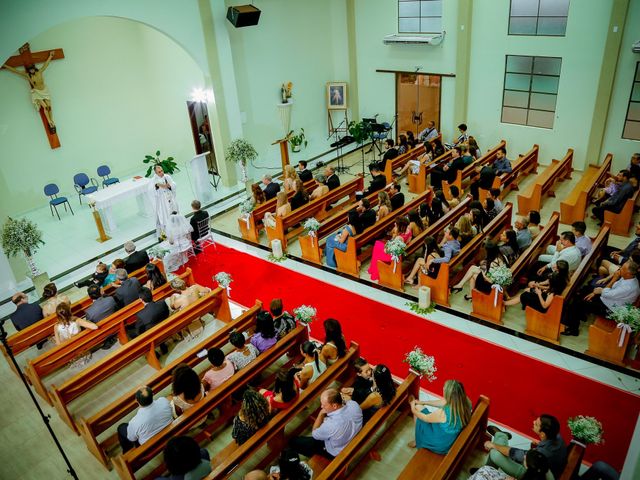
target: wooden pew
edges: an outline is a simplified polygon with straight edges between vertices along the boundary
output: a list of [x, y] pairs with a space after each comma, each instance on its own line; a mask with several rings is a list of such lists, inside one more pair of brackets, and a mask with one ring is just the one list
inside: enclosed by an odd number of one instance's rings
[[423, 163], [420, 165], [418, 173], [414, 174], [409, 171], [407, 175], [409, 192], [417, 194], [424, 192], [427, 188], [427, 177], [433, 168], [437, 165], [447, 163], [451, 161], [452, 154], [452, 150], [448, 150], [442, 155], [434, 159], [429, 162]]
[[568, 446], [568, 450], [567, 463], [560, 476], [557, 480], [572, 480], [576, 478], [579, 472], [580, 466], [581, 466], [585, 451], [585, 446], [572, 439]]
[[[39, 343], [54, 335], [54, 327], [57, 322], [57, 317], [55, 313], [26, 328], [11, 335], [7, 339], [8, 343], [14, 355], [16, 356]], [[85, 311], [93, 302], [87, 295], [85, 297], [71, 305], [72, 314], [77, 317], [84, 317]], [[141, 284], [147, 283], [146, 266], [133, 272], [130, 276], [138, 278]], [[15, 368], [6, 351], [4, 345], [0, 344], [0, 349], [4, 355], [12, 369], [17, 374]], [[113, 295], [115, 291], [116, 287], [113, 283], [106, 286], [103, 290], [105, 295]], [[154, 263], [164, 275], [164, 265], [162, 261], [158, 260], [154, 260], [150, 263]]]
[[[98, 347], [109, 337], [116, 335], [121, 344], [127, 343], [126, 327], [134, 323], [136, 319], [135, 314], [145, 307], [141, 300], [136, 300], [107, 317], [97, 323], [99, 328], [95, 330], [84, 330], [74, 337], [28, 361], [25, 369], [25, 373], [37, 393], [51, 405], [51, 397], [44, 383], [44, 379], [64, 368], [68, 367], [69, 363], [94, 349]], [[166, 283], [153, 291], [154, 300], [164, 299], [174, 292], [169, 283]], [[180, 277], [189, 285], [194, 283], [191, 269], [187, 269]]]
[[[333, 385], [337, 381], [341, 383], [352, 376], [352, 364], [359, 356], [359, 345], [352, 341], [350, 347], [345, 356], [337, 361], [332, 365], [301, 393], [293, 405], [286, 409], [278, 412], [265, 426], [260, 429], [246, 442], [239, 447], [233, 442], [223, 449], [224, 458], [219, 454], [217, 460], [217, 464], [214, 470], [206, 479], [210, 480], [228, 478], [235, 478], [233, 474], [242, 464], [252, 457], [265, 445], [269, 446], [270, 452], [262, 459], [261, 463], [270, 462], [276, 459], [288, 442], [288, 435], [295, 436], [297, 431], [287, 434], [285, 430], [288, 424], [297, 416], [304, 412], [312, 402], [318, 399], [323, 391]], [[306, 412], [307, 416], [312, 412]]]
[[[248, 214], [246, 218], [242, 218], [242, 216], [237, 219], [240, 232], [243, 239], [256, 243], [260, 243], [259, 238], [260, 230], [264, 228], [262, 221], [264, 216], [267, 212], [276, 212], [276, 197], [261, 204], [256, 206], [253, 211]], [[306, 190], [310, 192], [318, 186], [316, 181], [313, 179], [304, 183]], [[290, 200], [293, 196], [295, 192], [288, 192], [288, 199]]]
[[[456, 207], [449, 212], [410, 241], [406, 249], [405, 258], [417, 252], [424, 245], [424, 239], [428, 236], [436, 237], [447, 225], [454, 224], [463, 215], [467, 212], [469, 203], [472, 201], [468, 196]], [[404, 289], [403, 260], [401, 256], [394, 272], [394, 267], [393, 263], [386, 263], [382, 261], [378, 260], [379, 284], [401, 291], [405, 290]]]
[[526, 215], [532, 210], [541, 211], [542, 201], [544, 196], [555, 196], [554, 189], [556, 182], [565, 180], [571, 178], [573, 153], [573, 149], [568, 149], [567, 154], [559, 161], [554, 159], [550, 165], [536, 179], [524, 193], [517, 195], [518, 203], [518, 213], [521, 215]]
[[228, 300], [225, 289], [217, 288], [199, 299], [195, 302], [127, 343], [117, 350], [113, 352], [66, 381], [61, 386], [51, 385], [51, 396], [53, 404], [63, 420], [73, 429], [75, 425], [68, 408], [69, 403], [91, 390], [96, 384], [113, 375], [141, 357], [146, 357], [148, 364], [157, 370], [161, 370], [161, 365], [156, 355], [155, 349], [164, 342], [187, 327], [190, 323], [208, 313], [213, 314], [217, 319], [229, 324], [231, 320]]
[[425, 153], [425, 148], [422, 142], [415, 147], [407, 152], [403, 154], [399, 155], [395, 158], [385, 162], [384, 174], [388, 183], [392, 182], [394, 178], [394, 170], [401, 168], [410, 160], [415, 159], [419, 156]]
[[[613, 155], [608, 153], [602, 165], [589, 165], [587, 169], [583, 172], [580, 180], [575, 186], [571, 193], [561, 202], [560, 207], [561, 221], [563, 224], [570, 225], [577, 221], [584, 221], [589, 203], [589, 199], [593, 196], [598, 186], [602, 185], [610, 173]], [[612, 226], [612, 233], [616, 233], [615, 232]]]
[[[282, 243], [283, 250], [287, 245], [287, 239], [296, 236], [302, 231], [302, 227], [295, 228], [290, 231], [287, 230], [293, 227], [308, 218], [313, 216], [320, 220], [334, 213], [343, 209], [355, 200], [356, 191], [363, 191], [364, 183], [363, 177], [359, 176], [358, 177], [344, 184], [322, 196], [294, 210], [284, 217], [275, 217], [275, 227], [265, 227], [269, 243], [275, 239], [279, 239]], [[341, 203], [337, 205], [332, 205], [345, 197], [349, 197], [350, 201]]]
[[627, 200], [622, 210], [618, 213], [607, 211], [604, 212], [604, 223], [611, 223], [611, 233], [623, 236], [630, 236], [630, 229], [632, 225], [634, 212], [638, 201], [640, 190], [636, 190], [633, 196]]
[[478, 447], [482, 445], [486, 435], [486, 431], [489, 414], [489, 399], [481, 395], [473, 411], [470, 422], [461, 432], [449, 451], [446, 455], [440, 455], [425, 449], [418, 449], [417, 451], [398, 477], [398, 480], [411, 480], [419, 478], [425, 480], [454, 480], [458, 478], [458, 473], [463, 466], [467, 457]]
[[[338, 271], [358, 277], [361, 262], [370, 256], [372, 248], [365, 248], [377, 240], [383, 237], [387, 231], [391, 229], [398, 215], [403, 215], [413, 209], [418, 208], [420, 204], [430, 199], [430, 191], [428, 191], [416, 197], [402, 207], [394, 211], [359, 234], [349, 237], [347, 241], [347, 248], [345, 252], [335, 249], [335, 255]], [[361, 250], [360, 254], [356, 253]]]
[[441, 263], [439, 269], [437, 277], [435, 279], [423, 274], [420, 270], [418, 277], [420, 286], [428, 286], [431, 290], [431, 299], [440, 305], [449, 306], [450, 283], [455, 280], [456, 275], [450, 275], [451, 271], [462, 265], [472, 264], [480, 251], [483, 244], [486, 238], [492, 238], [498, 235], [509, 226], [511, 225], [512, 209], [512, 203], [507, 203], [502, 211], [490, 222], [485, 226], [484, 231], [475, 236], [460, 252], [447, 263]]
[[624, 360], [632, 334], [626, 333], [624, 339], [621, 345], [619, 342], [622, 331], [619, 327], [618, 329], [615, 321], [598, 316], [593, 324], [589, 326], [588, 348], [585, 353], [592, 356], [618, 365], [625, 366]]
[[[501, 189], [500, 199], [504, 199], [510, 191], [519, 189], [518, 185], [522, 179], [532, 173], [537, 173], [538, 165], [539, 147], [536, 143], [530, 151], [523, 155], [520, 155], [518, 159], [512, 167], [512, 171], [495, 177], [492, 187]], [[488, 191], [479, 188], [479, 199], [482, 203], [488, 195]]]
[[[420, 386], [420, 379], [411, 372], [406, 379], [397, 387], [396, 395], [389, 405], [381, 408], [376, 412], [349, 443], [315, 478], [319, 480], [336, 480], [346, 478], [350, 470], [355, 467], [354, 462], [360, 462], [364, 454], [376, 446], [370, 444], [371, 439], [384, 427], [389, 434], [394, 425], [411, 413], [408, 403], [410, 395], [418, 399]], [[394, 413], [399, 413], [394, 419], [391, 418]]]
[[559, 344], [559, 335], [562, 330], [561, 322], [564, 304], [565, 299], [570, 299], [572, 295], [576, 293], [584, 280], [591, 270], [591, 267], [597, 260], [603, 247], [607, 245], [610, 232], [609, 224], [605, 223], [592, 243], [592, 250], [583, 258], [581, 263], [572, 276], [567, 286], [561, 295], [555, 295], [546, 313], [542, 313], [530, 307], [526, 307], [525, 312], [526, 324], [525, 333], [532, 336], [548, 341], [552, 343]]
[[[99, 441], [98, 437], [104, 432], [118, 423], [124, 421], [125, 417], [136, 409], [138, 405], [135, 399], [136, 388], [121, 396], [87, 419], [81, 418], [78, 423], [74, 423], [85, 441], [87, 448], [106, 468], [110, 468], [110, 460], [108, 452], [113, 446], [117, 445], [117, 435], [113, 434], [103, 441]], [[193, 369], [207, 358], [196, 356], [202, 349], [221, 348], [228, 343], [229, 334], [234, 331], [243, 332], [255, 325], [255, 319], [263, 304], [257, 300], [254, 306], [201, 342], [148, 379], [145, 383], [156, 395], [171, 384], [173, 370], [180, 364], [187, 364]], [[70, 415], [72, 422], [74, 417]]]
[[[528, 270], [529, 266], [537, 261], [539, 254], [544, 252], [547, 246], [555, 242], [558, 236], [557, 233], [560, 221], [558, 212], [554, 212], [546, 226], [541, 231], [531, 244], [518, 258], [510, 268], [514, 282], [513, 285], [517, 285], [517, 280], [520, 275]], [[488, 294], [482, 293], [474, 288], [471, 293], [472, 299], [472, 315], [485, 320], [502, 325], [503, 303], [504, 302], [503, 295], [497, 294], [497, 300], [495, 290]]]

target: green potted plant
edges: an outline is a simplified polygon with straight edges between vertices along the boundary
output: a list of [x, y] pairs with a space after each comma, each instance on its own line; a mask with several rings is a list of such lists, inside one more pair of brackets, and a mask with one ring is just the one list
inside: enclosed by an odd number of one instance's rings
[[33, 256], [41, 245], [45, 243], [42, 239], [42, 233], [34, 222], [26, 219], [20, 219], [16, 220], [9, 217], [3, 226], [2, 233], [2, 247], [6, 254], [11, 257], [17, 256], [19, 253], [23, 253], [33, 278], [41, 274], [34, 261]]
[[240, 163], [242, 175], [241, 181], [246, 184], [248, 180], [247, 175], [247, 163], [256, 159], [258, 155], [254, 147], [250, 143], [243, 139], [235, 139], [228, 145], [226, 152], [226, 160], [235, 163]]
[[165, 159], [160, 158], [161, 153], [160, 150], [156, 150], [155, 156], [151, 155], [146, 155], [142, 163], [150, 164], [145, 175], [147, 177], [151, 177], [153, 173], [154, 166], [160, 165], [165, 173], [171, 175], [175, 172], [180, 170], [177, 164], [174, 160], [174, 157], [168, 157]]
[[[349, 134], [353, 137], [355, 142], [362, 147], [366, 141], [371, 137], [372, 129], [370, 123], [362, 121], [358, 122], [353, 121], [349, 123], [348, 128]], [[361, 152], [363, 164], [363, 175], [364, 173], [364, 158], [365, 154], [363, 148], [361, 148]]]
[[301, 151], [302, 148], [306, 148], [308, 142], [306, 139], [305, 133], [303, 127], [296, 135], [292, 129], [287, 136], [288, 140], [292, 147], [292, 152], [296, 153]]

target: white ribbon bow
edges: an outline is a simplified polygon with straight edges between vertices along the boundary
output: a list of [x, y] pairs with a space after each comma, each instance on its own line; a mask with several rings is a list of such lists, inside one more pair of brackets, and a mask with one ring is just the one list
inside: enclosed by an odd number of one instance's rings
[[251, 228], [250, 227], [250, 214], [244, 214], [243, 216], [246, 223], [247, 229]]
[[309, 235], [311, 238], [311, 242], [312, 248], [314, 245], [314, 237], [316, 237], [316, 231], [312, 230], [309, 231]]
[[500, 293], [500, 296], [503, 292], [504, 291], [502, 286], [498, 284], [494, 284], [490, 287], [495, 290], [494, 299], [494, 307], [496, 307], [498, 302], [498, 297]]
[[623, 323], [618, 323], [617, 326], [618, 329], [621, 329], [619, 337], [618, 347], [622, 347], [624, 341], [627, 334], [631, 334], [632, 333], [632, 329], [630, 325]]

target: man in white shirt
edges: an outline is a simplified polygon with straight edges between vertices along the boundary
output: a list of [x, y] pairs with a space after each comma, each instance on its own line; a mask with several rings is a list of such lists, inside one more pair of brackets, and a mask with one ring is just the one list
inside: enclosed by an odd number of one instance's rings
[[363, 420], [362, 411], [357, 403], [351, 399], [344, 403], [339, 391], [335, 389], [327, 389], [321, 395], [320, 402], [321, 410], [313, 425], [311, 437], [296, 437], [291, 442], [291, 448], [300, 454], [310, 457], [317, 454], [330, 458], [337, 456], [346, 446], [349, 442], [362, 428]]
[[173, 421], [170, 403], [165, 396], [153, 401], [153, 392], [149, 386], [143, 386], [136, 392], [135, 396], [136, 400], [140, 406], [135, 416], [127, 423], [119, 424], [117, 431], [120, 444], [124, 453], [131, 449], [143, 444]]
[[419, 133], [418, 138], [421, 142], [425, 142], [430, 141], [438, 137], [439, 133], [435, 127], [435, 121], [429, 121], [427, 127]]
[[538, 261], [546, 264], [537, 271], [538, 277], [543, 277], [546, 269], [550, 271], [558, 260], [565, 260], [569, 265], [569, 271], [571, 275], [578, 267], [582, 259], [582, 255], [580, 251], [575, 245], [575, 235], [569, 231], [561, 232], [560, 238], [555, 247], [549, 246], [547, 250], [547, 254], [539, 255]]

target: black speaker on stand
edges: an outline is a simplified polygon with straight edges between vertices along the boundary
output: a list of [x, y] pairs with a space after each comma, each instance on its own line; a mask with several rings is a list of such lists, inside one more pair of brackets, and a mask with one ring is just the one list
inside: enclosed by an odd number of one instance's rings
[[242, 5], [238, 6], [232, 6], [228, 8], [227, 15], [227, 19], [237, 28], [257, 25], [260, 17], [261, 11], [252, 5]]

